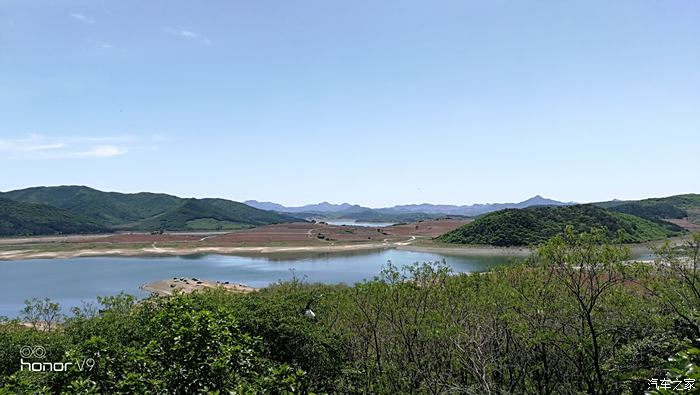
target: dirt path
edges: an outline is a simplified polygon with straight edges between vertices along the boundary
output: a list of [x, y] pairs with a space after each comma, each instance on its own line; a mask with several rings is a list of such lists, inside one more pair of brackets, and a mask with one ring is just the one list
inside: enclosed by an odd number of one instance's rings
[[395, 242], [394, 245], [399, 246], [407, 246], [411, 244], [412, 242], [416, 240], [417, 236], [412, 236], [414, 235], [410, 236], [410, 239], [402, 242]]

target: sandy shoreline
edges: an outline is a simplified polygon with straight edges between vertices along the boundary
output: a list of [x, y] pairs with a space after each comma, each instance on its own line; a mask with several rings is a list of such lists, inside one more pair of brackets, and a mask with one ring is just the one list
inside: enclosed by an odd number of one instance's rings
[[[355, 252], [391, 249], [461, 256], [485, 256], [526, 257], [533, 252], [529, 247], [505, 247], [470, 245], [432, 245], [413, 238], [408, 240], [393, 242], [375, 242], [354, 244], [326, 245], [268, 246], [193, 246], [159, 247], [154, 243], [147, 247], [128, 247], [115, 245], [111, 248], [89, 248], [58, 251], [48, 251], [28, 248], [12, 250], [0, 251], [0, 261], [6, 261], [30, 259], [66, 259], [82, 257], [164, 257], [202, 255], [266, 256], [296, 254], [302, 255], [317, 253], [334, 253]], [[642, 255], [651, 253], [651, 248], [647, 245], [628, 245], [634, 255]]]
[[115, 256], [124, 257], [185, 256], [190, 255], [213, 254], [227, 255], [246, 254], [264, 255], [268, 254], [306, 252], [336, 252], [370, 250], [388, 248], [385, 244], [377, 243], [367, 244], [331, 246], [299, 246], [281, 247], [259, 246], [235, 247], [200, 247], [166, 248], [157, 247], [141, 248], [133, 248], [87, 249], [83, 250], [79, 249], [68, 251], [50, 251], [20, 250], [0, 251], [0, 260], [45, 259], [64, 259], [82, 257]]
[[182, 247], [174, 248], [168, 247], [126, 248], [92, 249], [79, 249], [67, 251], [56, 251], [18, 250], [0, 251], [0, 260], [49, 259], [65, 259], [81, 257], [148, 257], [202, 255], [212, 254], [221, 255], [252, 255], [261, 256], [278, 254], [303, 253], [339, 253], [357, 251], [368, 251], [394, 248], [407, 251], [442, 253], [455, 255], [527, 256], [531, 251], [526, 248], [504, 248], [484, 246], [444, 247], [415, 246], [405, 242], [403, 243], [369, 243], [346, 245], [312, 246], [256, 246], [234, 247], [217, 246], [205, 247]]
[[526, 247], [506, 247], [484, 246], [428, 246], [412, 245], [400, 245], [395, 247], [395, 249], [422, 252], [437, 253], [451, 255], [462, 255], [466, 256], [470, 255], [487, 256], [511, 256], [524, 257], [529, 255], [532, 251]]

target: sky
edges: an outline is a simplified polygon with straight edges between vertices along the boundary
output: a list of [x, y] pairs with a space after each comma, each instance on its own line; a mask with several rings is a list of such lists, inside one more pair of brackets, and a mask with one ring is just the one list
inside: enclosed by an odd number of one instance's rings
[[190, 197], [218, 197], [242, 201], [252, 199], [295, 205], [325, 201], [380, 207], [411, 203], [463, 204], [520, 201], [537, 194], [558, 200], [583, 202], [663, 196], [700, 191], [700, 1], [465, 1], [424, 0], [279, 1], [0, 0], [0, 191], [43, 185], [86, 185], [102, 190], [126, 192], [151, 191]]

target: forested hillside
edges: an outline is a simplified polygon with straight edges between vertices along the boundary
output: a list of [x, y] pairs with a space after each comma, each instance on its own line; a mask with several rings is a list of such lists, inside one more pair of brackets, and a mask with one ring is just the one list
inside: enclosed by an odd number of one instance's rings
[[0, 197], [23, 202], [43, 204], [58, 207], [84, 215], [107, 226], [116, 226], [138, 221], [161, 213], [177, 205], [181, 198], [165, 194], [145, 193], [128, 194], [113, 192], [105, 192], [82, 186], [57, 186], [55, 187], [36, 187], [2, 193]]
[[147, 230], [231, 230], [284, 222], [295, 222], [300, 220], [296, 218], [269, 211], [256, 209], [241, 203], [220, 199], [183, 199], [176, 206], [161, 214], [140, 222], [133, 228]]
[[652, 198], [635, 201], [612, 201], [595, 203], [595, 205], [612, 210], [627, 213], [654, 220], [673, 219], [679, 219], [686, 218], [692, 223], [700, 226], [700, 194], [686, 194], [659, 198]]
[[[0, 193], [0, 197], [23, 203], [39, 204], [56, 208], [59, 212], [75, 215], [103, 230], [165, 230], [174, 231], [197, 230], [219, 230], [245, 228], [276, 223], [301, 221], [294, 217], [257, 209], [240, 203], [223, 199], [185, 199], [166, 194], [146, 193], [131, 194], [112, 192], [105, 192], [82, 186], [60, 186], [56, 187], [39, 187]], [[27, 229], [16, 228], [19, 233], [39, 234], [56, 233], [47, 228], [34, 227]], [[14, 222], [19, 226], [21, 222]]]
[[108, 228], [88, 218], [72, 212], [54, 207], [45, 205], [24, 203], [0, 198], [0, 236], [18, 236], [64, 234], [95, 233], [109, 232]]
[[575, 205], [556, 207], [538, 207], [522, 209], [508, 209], [488, 214], [464, 226], [440, 236], [438, 240], [448, 243], [465, 244], [477, 244], [501, 246], [522, 246], [539, 244], [560, 233], [570, 224], [576, 231], [586, 231], [596, 227], [604, 228], [610, 237], [621, 236], [624, 242], [635, 243], [659, 239], [681, 233], [681, 228], [669, 223], [660, 224], [651, 220], [624, 213], [610, 211], [593, 205]]

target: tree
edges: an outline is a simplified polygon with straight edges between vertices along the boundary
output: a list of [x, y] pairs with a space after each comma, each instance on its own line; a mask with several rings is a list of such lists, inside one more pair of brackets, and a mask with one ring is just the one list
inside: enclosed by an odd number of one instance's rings
[[566, 324], [568, 331], [574, 335], [568, 340], [573, 342], [570, 357], [578, 368], [586, 384], [588, 392], [592, 394], [608, 394], [608, 382], [602, 366], [607, 353], [603, 341], [611, 333], [603, 328], [605, 311], [601, 309], [602, 299], [625, 281], [621, 264], [630, 258], [629, 249], [618, 244], [611, 244], [605, 235], [605, 229], [592, 229], [591, 232], [575, 233], [573, 227], [569, 226], [563, 235], [552, 238], [539, 249], [538, 254], [543, 264], [549, 268], [556, 281], [564, 286], [569, 296], [574, 299], [573, 321]]
[[688, 239], [679, 245], [673, 245], [667, 241], [655, 250], [656, 259], [654, 276], [656, 280], [648, 289], [661, 297], [671, 308], [688, 331], [688, 337], [695, 342], [700, 336], [700, 232], [691, 235]]
[[54, 329], [60, 324], [64, 317], [58, 303], [52, 301], [48, 298], [41, 299], [37, 298], [33, 298], [30, 300], [25, 300], [25, 306], [21, 312], [22, 320], [31, 324], [32, 327], [39, 330], [50, 331]]

